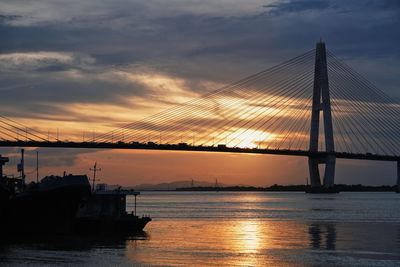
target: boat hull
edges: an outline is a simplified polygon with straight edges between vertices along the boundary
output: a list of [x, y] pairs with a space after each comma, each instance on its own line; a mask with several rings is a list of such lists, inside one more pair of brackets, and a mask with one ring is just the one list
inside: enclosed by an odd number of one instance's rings
[[137, 233], [142, 232], [147, 223], [151, 221], [151, 218], [147, 217], [139, 217], [131, 215], [127, 215], [119, 218], [78, 218], [76, 221], [75, 228], [77, 232], [82, 233], [114, 233]]
[[26, 194], [20, 194], [9, 200], [4, 210], [4, 214], [2, 222], [4, 229], [10, 230], [14, 233], [40, 232], [63, 233], [72, 231], [74, 225], [76, 213], [80, 205], [82, 205], [83, 201], [90, 196], [90, 184], [85, 185], [71, 185], [44, 191], [30, 192]]
[[126, 198], [127, 194], [122, 191], [117, 190], [115, 191], [97, 191], [93, 193], [85, 204], [78, 210], [76, 218], [76, 230], [81, 233], [113, 233], [135, 233], [143, 231], [143, 230], [147, 223], [151, 221], [151, 217], [140, 217], [133, 213], [126, 213]]

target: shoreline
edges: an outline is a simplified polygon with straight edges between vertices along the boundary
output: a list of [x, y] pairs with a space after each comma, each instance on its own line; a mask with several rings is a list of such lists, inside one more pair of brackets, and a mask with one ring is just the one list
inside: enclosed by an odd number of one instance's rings
[[[204, 192], [220, 192], [218, 191], [227, 192], [305, 192], [309, 186], [303, 185], [275, 185], [268, 187], [237, 186], [219, 187], [186, 187], [167, 190], [154, 190], [148, 189], [139, 191], [146, 192]], [[353, 185], [346, 185], [340, 184], [334, 186], [341, 192], [396, 192], [397, 186], [393, 185], [393, 186], [386, 185], [382, 186], [375, 186]]]

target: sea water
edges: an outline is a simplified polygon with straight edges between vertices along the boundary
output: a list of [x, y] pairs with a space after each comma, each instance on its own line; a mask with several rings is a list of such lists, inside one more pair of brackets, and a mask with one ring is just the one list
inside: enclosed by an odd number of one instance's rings
[[[37, 237], [11, 240], [0, 243], [0, 265], [9, 266], [400, 266], [400, 194], [390, 193], [347, 193], [320, 195], [307, 194], [298, 192], [289, 193], [261, 192], [169, 192], [143, 192], [138, 198], [137, 213], [149, 215], [154, 219], [145, 227], [145, 232], [134, 236], [114, 235]], [[134, 208], [133, 197], [128, 197], [127, 210], [131, 212]]]

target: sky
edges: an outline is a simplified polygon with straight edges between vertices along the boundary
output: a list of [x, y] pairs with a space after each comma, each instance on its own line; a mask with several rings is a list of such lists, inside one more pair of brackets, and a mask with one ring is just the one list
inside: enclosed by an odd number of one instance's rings
[[[257, 0], [240, 1], [228, 0], [144, 1], [124, 0], [102, 1], [60, 1], [42, 0], [36, 1], [0, 0], [0, 110], [0, 114], [54, 135], [58, 130], [60, 139], [78, 139], [110, 130], [130, 122], [136, 121], [225, 85], [313, 49], [321, 37], [326, 43], [328, 48], [387, 94], [396, 98], [400, 97], [399, 83], [400, 79], [400, 2], [395, 0], [348, 1], [296, 0], [281, 1]], [[41, 175], [60, 174], [64, 171], [90, 174], [89, 169], [96, 160], [102, 169], [100, 179], [104, 182], [128, 185], [190, 179], [212, 181], [216, 178], [223, 183], [258, 185], [304, 183], [307, 176], [307, 159], [295, 157], [174, 152], [40, 149]], [[391, 163], [365, 162], [338, 160], [336, 183], [394, 184], [396, 167]], [[12, 161], [6, 169], [7, 173], [14, 175], [18, 152], [15, 148], [1, 148], [0, 153], [11, 156]], [[29, 149], [27, 153], [30, 172], [34, 167], [34, 149]]]

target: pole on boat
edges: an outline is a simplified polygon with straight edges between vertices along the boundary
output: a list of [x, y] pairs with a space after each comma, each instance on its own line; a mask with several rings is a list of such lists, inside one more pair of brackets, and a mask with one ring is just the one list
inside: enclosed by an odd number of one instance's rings
[[24, 166], [24, 149], [21, 149], [21, 159], [20, 164], [18, 164], [17, 168], [18, 172], [22, 173], [21, 174], [22, 181], [23, 187], [25, 184], [25, 179], [26, 175], [25, 177]]
[[26, 175], [25, 177], [24, 164], [24, 149], [21, 149], [21, 160], [22, 170], [21, 170], [23, 182], [25, 183], [25, 179]]
[[36, 182], [39, 183], [39, 153], [40, 152], [36, 151]]
[[97, 171], [101, 171], [101, 168], [97, 168], [97, 162], [95, 162], [94, 167], [89, 169], [91, 171], [93, 171], [92, 187], [92, 191], [96, 190], [95, 189], [96, 173]]

